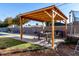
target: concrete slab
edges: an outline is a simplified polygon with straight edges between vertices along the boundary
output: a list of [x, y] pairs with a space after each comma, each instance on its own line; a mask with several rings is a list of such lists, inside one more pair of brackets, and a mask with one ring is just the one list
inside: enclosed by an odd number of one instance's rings
[[[8, 37], [13, 38], [17, 40], [20, 40], [26, 42], [29, 42], [33, 44], [37, 44], [45, 47], [51, 48], [52, 46], [52, 44], [47, 42], [44, 37], [42, 40], [42, 37], [40, 41], [37, 36], [29, 35], [23, 35], [23, 39], [22, 40], [20, 39], [20, 35], [18, 34], [6, 33], [5, 32], [4, 34], [8, 34], [6, 35], [0, 36], [1, 37]], [[60, 42], [64, 42], [64, 39], [55, 39], [54, 42], [54, 44], [55, 42], [54, 47], [58, 47], [57, 46]], [[3, 32], [0, 33], [3, 34], [4, 33]]]

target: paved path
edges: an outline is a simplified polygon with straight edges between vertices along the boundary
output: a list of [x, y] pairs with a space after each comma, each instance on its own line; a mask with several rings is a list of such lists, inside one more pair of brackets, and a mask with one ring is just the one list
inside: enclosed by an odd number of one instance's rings
[[[20, 35], [19, 34], [15, 34], [9, 33], [0, 32], [0, 34], [5, 34], [0, 36], [1, 37], [8, 37], [13, 38], [17, 40], [20, 40], [26, 42], [29, 42], [33, 44], [37, 44], [45, 47], [49, 47], [49, 48], [53, 45], [50, 43], [49, 45], [48, 42], [44, 39], [46, 38], [44, 38], [40, 40], [39, 41], [37, 36], [29, 35], [23, 35], [23, 39], [22, 40], [20, 39]], [[55, 42], [54, 47], [57, 47], [58, 43], [63, 42], [65, 41], [62, 39], [55, 39], [54, 42], [54, 44]]]

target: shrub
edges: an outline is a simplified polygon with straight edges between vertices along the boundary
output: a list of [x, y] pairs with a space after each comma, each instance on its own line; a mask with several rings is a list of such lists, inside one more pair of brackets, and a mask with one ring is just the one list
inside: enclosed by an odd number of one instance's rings
[[68, 37], [65, 39], [65, 43], [68, 44], [77, 44], [78, 38], [73, 38], [75, 37], [71, 38], [73, 37]]

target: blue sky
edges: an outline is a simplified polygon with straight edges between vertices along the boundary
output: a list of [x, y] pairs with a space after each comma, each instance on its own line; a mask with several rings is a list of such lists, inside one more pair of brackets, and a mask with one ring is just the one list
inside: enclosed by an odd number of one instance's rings
[[[6, 3], [0, 3], [0, 20], [3, 20], [7, 17], [14, 17], [19, 14], [22, 13], [31, 11], [45, 7], [53, 5], [55, 3], [19, 3], [13, 4], [15, 3], [8, 3], [10, 4]], [[71, 10], [75, 10], [79, 11], [79, 4], [74, 4], [76, 3], [70, 4], [65, 4], [61, 6], [58, 6], [59, 5], [61, 4], [57, 4], [56, 2], [56, 4], [60, 10], [68, 17], [69, 11]], [[37, 23], [32, 21], [28, 23], [34, 24]]]

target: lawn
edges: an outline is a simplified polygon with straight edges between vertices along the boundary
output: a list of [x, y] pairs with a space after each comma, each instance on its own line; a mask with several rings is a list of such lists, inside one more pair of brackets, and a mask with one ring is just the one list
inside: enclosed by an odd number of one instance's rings
[[4, 50], [5, 52], [3, 53], [8, 53], [18, 51], [22, 50], [20, 51], [25, 50], [34, 50], [44, 48], [44, 47], [34, 44], [28, 43], [29, 42], [24, 42], [10, 38], [6, 38], [8, 37], [4, 38], [0, 38], [0, 51], [1, 49], [0, 54], [2, 51], [2, 54]]
[[[28, 43], [29, 42], [24, 42], [10, 38], [0, 38], [0, 55], [4, 56], [4, 55], [8, 56], [8, 55], [12, 56], [10, 55], [17, 56], [67, 56], [71, 55], [71, 56], [75, 54], [73, 54], [75, 47], [76, 46], [72, 44], [68, 44], [62, 43], [58, 45], [57, 50], [53, 49], [55, 50], [51, 49], [47, 48], [47, 49], [44, 47], [34, 44]], [[40, 49], [40, 50], [39, 51], [39, 49]], [[79, 56], [79, 55], [78, 54], [78, 56]]]

